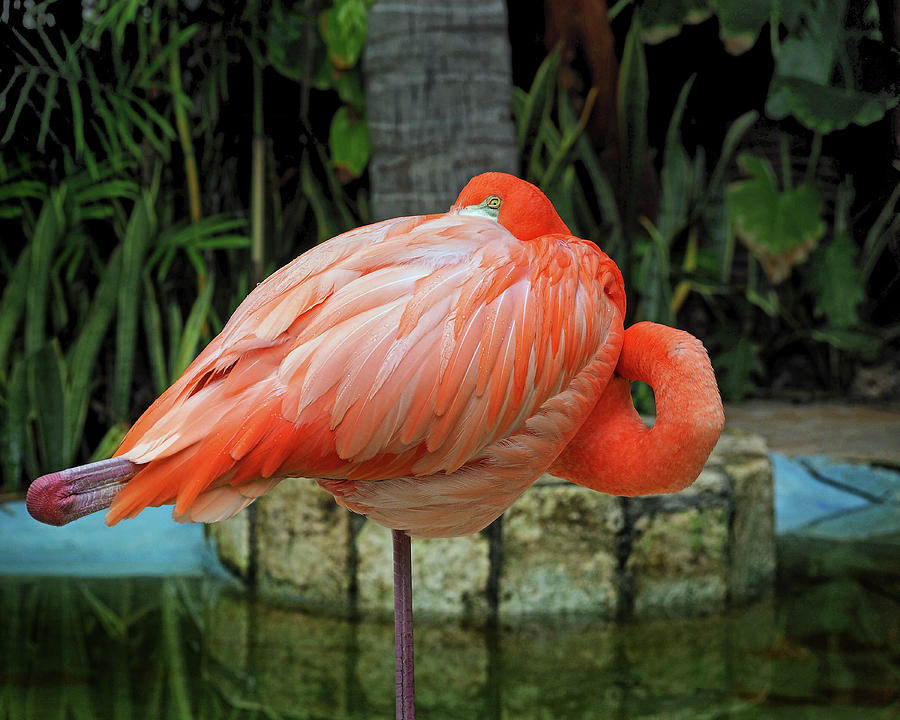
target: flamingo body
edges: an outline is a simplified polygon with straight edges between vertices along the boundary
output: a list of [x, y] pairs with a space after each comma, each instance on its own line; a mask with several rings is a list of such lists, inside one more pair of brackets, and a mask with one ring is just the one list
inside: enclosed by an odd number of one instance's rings
[[115, 455], [141, 467], [117, 495], [107, 517], [111, 524], [148, 506], [173, 503], [179, 520], [216, 521], [232, 515], [287, 476], [314, 477], [343, 504], [387, 526], [417, 535], [450, 536], [476, 532], [502, 513], [550, 464], [584, 421], [613, 372], [622, 342], [624, 295], [619, 269], [596, 246], [563, 233], [541, 235], [522, 241], [497, 221], [452, 211], [448, 214], [394, 219], [348, 232], [307, 252], [260, 284], [243, 302], [221, 333], [136, 423]]

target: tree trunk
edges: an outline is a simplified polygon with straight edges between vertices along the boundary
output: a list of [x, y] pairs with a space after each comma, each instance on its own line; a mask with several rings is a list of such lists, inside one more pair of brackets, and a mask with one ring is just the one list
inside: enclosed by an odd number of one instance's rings
[[369, 13], [369, 34], [364, 58], [366, 81], [368, 123], [372, 142], [370, 170], [373, 220], [394, 216], [445, 211], [466, 182], [474, 175], [487, 170], [517, 171], [517, 155], [512, 109], [512, 80], [506, 9], [504, 0], [410, 0], [406, 2], [376, 1]]

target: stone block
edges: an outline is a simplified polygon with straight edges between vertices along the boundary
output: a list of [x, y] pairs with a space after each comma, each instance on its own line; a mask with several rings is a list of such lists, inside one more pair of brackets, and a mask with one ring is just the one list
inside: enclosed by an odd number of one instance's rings
[[714, 613], [724, 609], [728, 593], [727, 578], [728, 528], [726, 511], [722, 508], [703, 508], [691, 507], [677, 512], [665, 512], [641, 516], [634, 524], [631, 549], [626, 565], [634, 587], [633, 610], [635, 617], [658, 616], [679, 616]]
[[771, 587], [775, 571], [774, 486], [772, 467], [765, 444], [759, 437], [726, 433], [720, 439], [700, 477], [689, 487], [679, 493], [628, 499], [627, 504], [630, 548], [626, 562], [625, 591], [630, 595], [634, 617], [707, 615], [720, 612], [730, 605], [741, 604], [760, 597]]
[[[412, 540], [412, 567], [414, 602], [417, 611], [455, 615], [467, 619], [482, 619], [488, 611], [487, 588], [489, 572], [489, 548], [487, 538], [480, 534], [456, 538], [418, 539]], [[391, 531], [367, 520], [358, 535], [356, 545], [358, 556], [357, 577], [359, 610], [387, 614], [393, 612], [393, 577]]]
[[507, 512], [503, 522], [503, 563], [500, 582], [499, 609], [501, 616], [537, 613], [588, 612], [607, 618], [615, 617], [618, 609], [616, 538], [624, 523], [620, 499], [576, 486], [545, 474], [538, 483], [523, 494]]
[[730, 528], [729, 589], [731, 603], [745, 603], [758, 597], [771, 587], [774, 576], [776, 560], [773, 471], [770, 457], [766, 454], [760, 457], [748, 459], [741, 463], [729, 463], [726, 468], [734, 487], [734, 510]]
[[306, 478], [292, 478], [282, 482], [269, 494], [258, 500], [256, 533], [258, 552], [258, 576], [260, 589], [267, 594], [298, 599], [307, 604], [346, 608], [352, 571], [349, 560], [350, 525], [347, 511], [337, 506], [332, 497], [316, 485], [314, 481]]
[[230, 571], [242, 579], [247, 579], [250, 560], [249, 524], [249, 513], [244, 511], [224, 521], [208, 524], [207, 529], [208, 533], [215, 543], [217, 553], [224, 566]]

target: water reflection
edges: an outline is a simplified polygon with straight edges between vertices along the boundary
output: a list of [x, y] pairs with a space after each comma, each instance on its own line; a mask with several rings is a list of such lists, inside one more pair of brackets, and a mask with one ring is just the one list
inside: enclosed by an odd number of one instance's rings
[[[422, 616], [416, 626], [417, 704], [422, 718], [839, 718], [900, 717], [900, 583], [895, 580], [845, 579], [816, 583], [723, 619], [661, 620], [620, 627], [582, 620], [528, 622], [498, 629], [466, 627]], [[27, 720], [50, 717], [119, 720], [169, 718], [393, 718], [393, 631], [389, 620], [360, 622], [311, 615], [295, 608], [250, 601], [217, 581], [196, 579], [46, 579], [6, 577], [0, 583], [3, 619], [0, 718]]]

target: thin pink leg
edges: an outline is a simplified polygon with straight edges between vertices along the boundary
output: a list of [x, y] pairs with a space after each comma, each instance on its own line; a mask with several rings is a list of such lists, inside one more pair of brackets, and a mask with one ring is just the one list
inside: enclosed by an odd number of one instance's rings
[[413, 621], [411, 575], [411, 551], [410, 538], [404, 531], [392, 530], [393, 546], [394, 578], [395, 659], [396, 705], [396, 720], [415, 720], [413, 637]]

